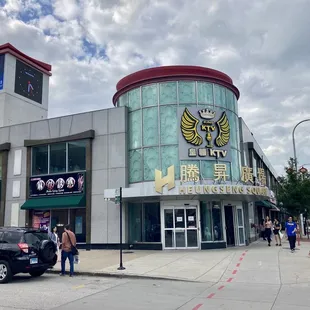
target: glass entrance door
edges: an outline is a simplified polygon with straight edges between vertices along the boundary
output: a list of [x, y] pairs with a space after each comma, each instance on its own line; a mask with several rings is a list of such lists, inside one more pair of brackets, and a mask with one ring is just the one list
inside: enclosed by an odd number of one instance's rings
[[187, 207], [168, 207], [164, 209], [164, 249], [175, 249], [194, 248], [198, 248], [198, 229], [197, 210], [197, 206], [191, 206]]
[[244, 220], [243, 209], [241, 206], [237, 206], [236, 209], [236, 218], [238, 241], [239, 246], [244, 246], [245, 244], [245, 237]]

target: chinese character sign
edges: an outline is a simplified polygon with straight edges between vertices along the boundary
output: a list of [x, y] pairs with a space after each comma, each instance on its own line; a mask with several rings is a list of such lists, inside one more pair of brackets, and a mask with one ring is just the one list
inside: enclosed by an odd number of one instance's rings
[[226, 181], [229, 176], [228, 174], [227, 176], [227, 168], [226, 164], [214, 164], [214, 181], [221, 181], [226, 182]]
[[258, 180], [261, 186], [265, 186], [267, 185], [265, 172], [263, 168], [258, 168]]
[[181, 165], [180, 178], [181, 176], [181, 182], [185, 183], [188, 182], [198, 182], [200, 179], [200, 174], [199, 167], [195, 164], [191, 164], [187, 165]]
[[249, 167], [241, 167], [241, 181], [245, 183], [248, 183], [249, 182], [253, 184], [254, 183], [253, 174], [253, 169]]

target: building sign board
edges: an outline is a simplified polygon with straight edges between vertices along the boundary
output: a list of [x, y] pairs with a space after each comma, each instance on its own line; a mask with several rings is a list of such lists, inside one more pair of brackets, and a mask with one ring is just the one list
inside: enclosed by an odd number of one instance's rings
[[49, 175], [32, 177], [30, 178], [29, 187], [30, 191], [29, 196], [30, 198], [52, 196], [56, 196], [78, 194], [84, 194], [84, 185], [85, 173], [67, 173], [65, 174]]
[[230, 123], [226, 111], [217, 108], [197, 110], [197, 108], [179, 108], [180, 129], [179, 146], [179, 154], [180, 160], [185, 160], [197, 158], [209, 160], [217, 160], [231, 162], [230, 145]]
[[5, 55], [3, 54], [1, 55], [0, 56], [0, 90], [3, 90], [4, 84], [4, 65]]
[[[177, 189], [177, 194], [181, 195], [192, 194], [196, 195], [203, 194], [203, 195], [210, 194], [220, 194], [237, 195], [239, 194], [248, 195], [269, 196], [269, 191], [264, 182], [266, 178], [264, 172], [260, 171], [259, 181], [261, 186], [257, 186], [252, 182], [253, 178], [251, 168], [243, 167], [241, 169], [242, 174], [241, 179], [243, 183], [242, 185], [225, 184], [228, 177], [225, 164], [214, 164], [213, 185], [199, 184], [200, 180], [201, 181], [199, 168], [196, 164], [180, 165], [180, 185]], [[168, 191], [176, 187], [175, 183], [174, 166], [170, 166], [167, 170], [167, 174], [164, 178], [161, 171], [155, 169], [155, 188], [156, 192], [162, 194], [164, 186], [168, 185]], [[187, 183], [195, 183], [193, 184], [185, 184]]]

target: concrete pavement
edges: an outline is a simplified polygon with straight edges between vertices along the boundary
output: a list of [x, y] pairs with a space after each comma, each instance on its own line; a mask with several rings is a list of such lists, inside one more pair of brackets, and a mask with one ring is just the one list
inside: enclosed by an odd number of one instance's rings
[[[217, 282], [230, 278], [232, 270], [231, 269], [238, 264], [238, 260], [243, 253], [247, 253], [247, 258], [238, 269], [243, 274], [239, 276], [238, 281], [251, 279], [256, 282], [269, 284], [272, 278], [272, 284], [287, 283], [301, 283], [310, 279], [310, 261], [308, 254], [310, 243], [306, 242], [302, 242], [300, 248], [295, 254], [290, 253], [287, 242], [283, 242], [283, 247], [268, 247], [266, 242], [260, 241], [248, 247], [223, 249], [219, 250], [197, 251], [134, 251], [130, 253], [124, 253], [123, 258], [126, 269], [122, 271], [117, 270], [119, 259], [119, 251], [80, 251], [80, 264], [74, 266], [76, 271], [85, 275], [110, 276], [139, 277], [158, 279], [165, 279], [200, 282]], [[53, 271], [58, 273], [60, 270], [60, 262], [55, 267]], [[270, 276], [266, 277], [264, 272], [268, 266], [268, 275]], [[302, 267], [304, 271], [300, 273]]]
[[[127, 309], [142, 310], [214, 310], [246, 310], [250, 309], [269, 310], [303, 310], [310, 309], [310, 276], [309, 272], [310, 260], [308, 253], [309, 243], [302, 243], [296, 253], [290, 253], [287, 242], [281, 248], [273, 246], [269, 248], [264, 241], [246, 248], [198, 252], [142, 252], [129, 254], [132, 259], [125, 260], [126, 272], [145, 276], [154, 274], [169, 277], [183, 278], [194, 282], [187, 282], [166, 280], [95, 277], [90, 277], [82, 275], [72, 278], [48, 274], [36, 279], [32, 279], [27, 276], [16, 276], [11, 284], [0, 286], [0, 310], [25, 310], [42, 309], [77, 310], [89, 308], [116, 310]], [[82, 253], [82, 258], [90, 255], [97, 256], [99, 264], [103, 254], [91, 251]], [[103, 251], [108, 256], [113, 264], [112, 255], [116, 254]], [[116, 265], [101, 268], [115, 271]], [[80, 263], [80, 270], [84, 266]], [[16, 298], [17, 291], [20, 297]], [[152, 264], [154, 270], [150, 270]], [[142, 269], [138, 268], [141, 263]]]

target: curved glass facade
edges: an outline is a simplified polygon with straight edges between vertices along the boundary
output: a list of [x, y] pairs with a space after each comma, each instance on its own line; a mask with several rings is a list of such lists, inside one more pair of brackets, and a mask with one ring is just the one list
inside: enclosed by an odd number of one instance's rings
[[129, 109], [129, 141], [128, 145], [129, 157], [129, 183], [133, 183], [147, 181], [154, 181], [154, 170], [159, 168], [165, 176], [168, 166], [175, 165], [175, 179], [180, 179], [179, 164], [197, 164], [204, 179], [213, 179], [214, 160], [203, 160], [179, 161], [179, 147], [180, 121], [178, 113], [178, 107], [197, 107], [197, 109], [208, 108], [219, 108], [224, 111], [225, 109], [230, 125], [230, 141], [231, 163], [218, 161], [226, 165], [230, 181], [238, 181], [240, 178], [240, 162], [239, 129], [237, 101], [235, 94], [230, 90], [222, 86], [206, 82], [194, 81], [176, 81], [174, 82], [168, 82], [148, 84], [134, 89], [122, 95], [117, 102], [117, 106], [127, 106]]

